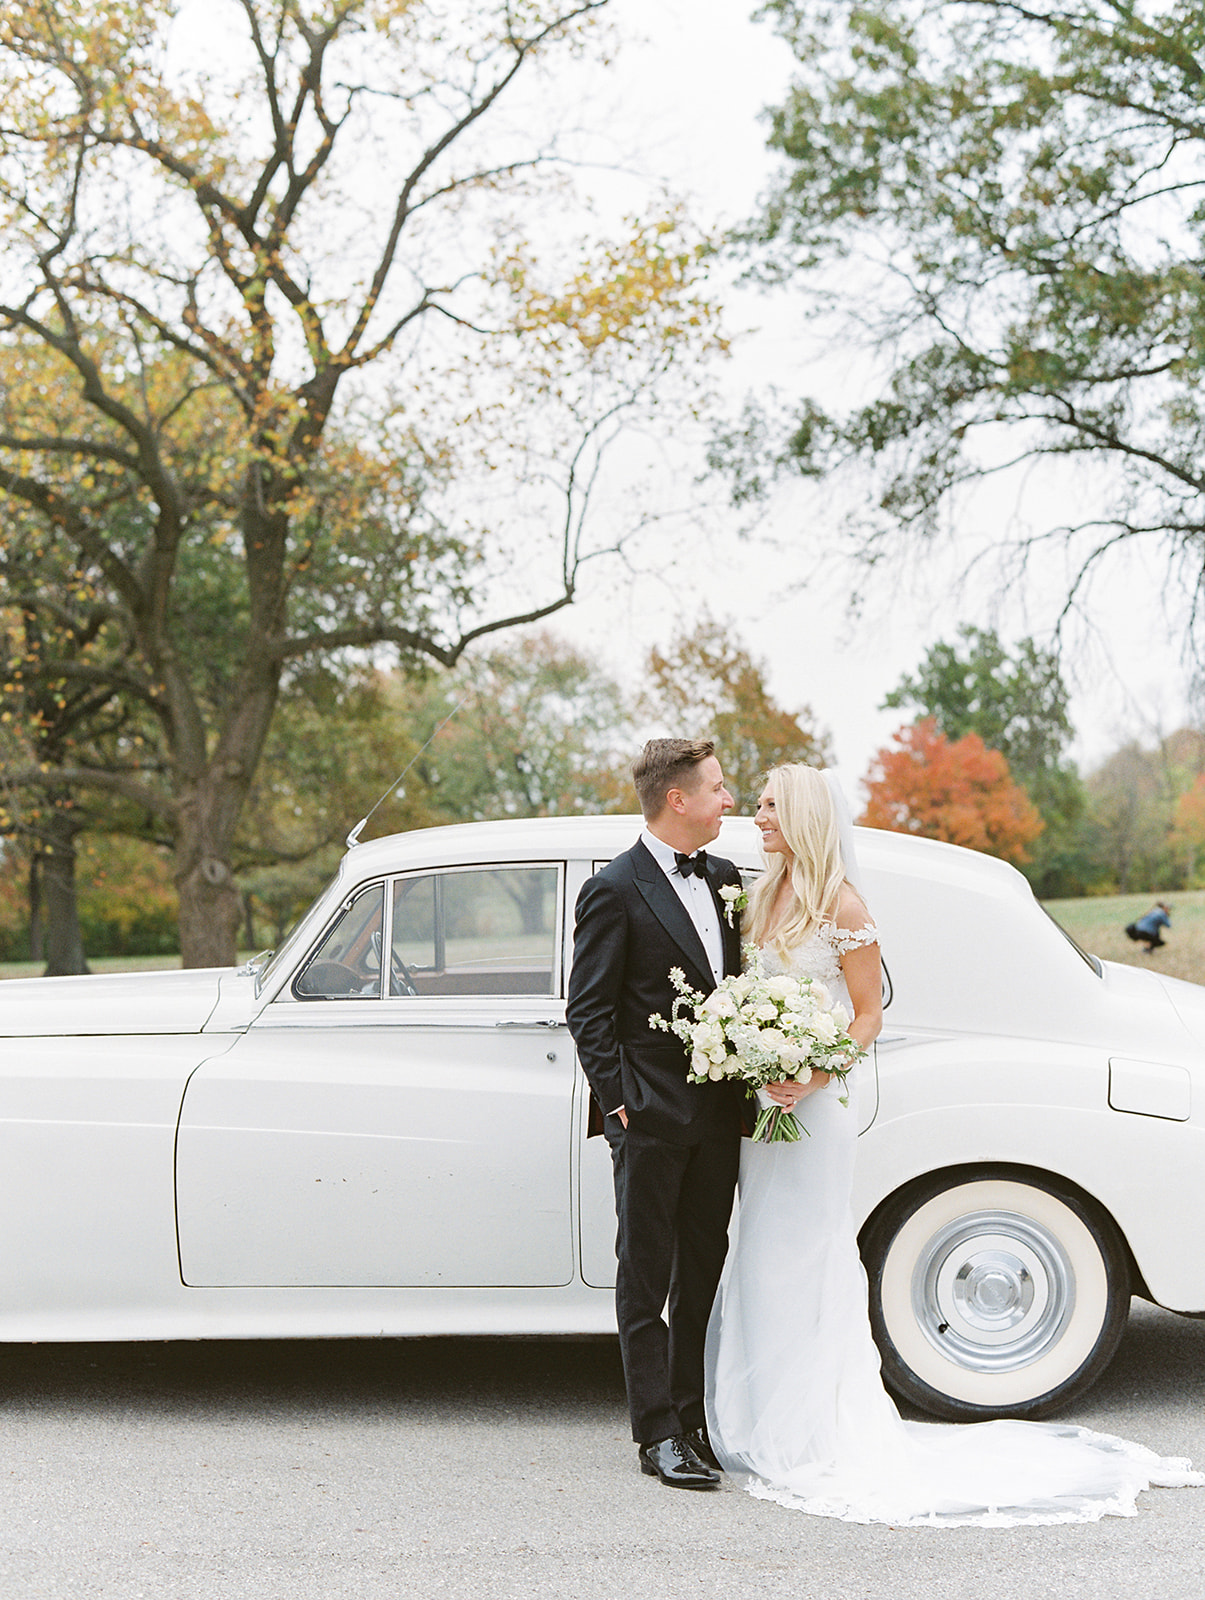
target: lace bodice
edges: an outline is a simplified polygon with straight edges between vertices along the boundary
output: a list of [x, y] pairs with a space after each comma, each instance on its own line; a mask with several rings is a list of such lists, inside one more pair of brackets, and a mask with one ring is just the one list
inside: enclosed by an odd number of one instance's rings
[[831, 922], [823, 924], [801, 945], [791, 951], [785, 961], [774, 946], [766, 946], [762, 951], [764, 970], [771, 974], [789, 973], [795, 976], [811, 978], [831, 987], [844, 988], [840, 957], [850, 950], [878, 942], [879, 932], [873, 923], [857, 930], [840, 929]]

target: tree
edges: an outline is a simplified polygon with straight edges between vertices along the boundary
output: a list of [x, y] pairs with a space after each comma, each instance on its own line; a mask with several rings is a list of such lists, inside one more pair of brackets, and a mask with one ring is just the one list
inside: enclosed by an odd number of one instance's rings
[[739, 461], [746, 491], [760, 486], [766, 454], [813, 473], [853, 457], [877, 472], [878, 492], [858, 526], [866, 555], [889, 557], [910, 548], [900, 530], [930, 535], [965, 485], [1038, 462], [1084, 464], [1069, 519], [1049, 509], [1050, 474], [1015, 478], [1018, 498], [1031, 481], [1041, 496], [1037, 523], [1022, 545], [1063, 536], [1073, 553], [1066, 600], [1071, 605], [1099, 561], [1129, 541], [1157, 541], [1198, 622], [1205, 593], [1205, 406], [1201, 358], [1205, 160], [1201, 8], [1192, 0], [1147, 7], [1111, 1], [873, 0], [852, 7], [770, 0], [766, 7], [801, 64], [791, 95], [773, 112], [770, 143], [784, 158], [781, 177], [748, 239], [765, 280], [809, 284], [822, 294], [837, 268], [846, 341], [853, 331], [890, 363], [882, 394], [844, 417], [828, 416], [812, 397], [802, 402], [781, 432], [756, 413], [716, 449], [719, 457]]
[[1085, 829], [1090, 847], [1110, 878], [1121, 890], [1181, 887], [1194, 873], [1201, 777], [1205, 770], [1205, 736], [1198, 729], [1182, 728], [1146, 747], [1134, 739], [1126, 742], [1089, 775], [1086, 784], [1089, 806]]
[[[375, 670], [369, 661], [338, 659], [309, 663], [306, 670], [289, 676], [251, 786], [231, 855], [242, 906], [242, 944], [249, 949], [276, 945], [329, 880], [344, 849], [349, 832], [377, 796], [391, 791], [397, 775], [418, 752], [413, 725], [422, 696], [407, 677]], [[398, 832], [439, 821], [421, 792], [390, 793], [389, 828]]]
[[995, 630], [966, 625], [958, 630], [957, 643], [940, 642], [931, 647], [914, 676], [905, 676], [883, 702], [884, 709], [916, 705], [951, 740], [974, 731], [987, 746], [1004, 754], [1014, 777], [1024, 783], [1056, 768], [1074, 733], [1068, 713], [1068, 698], [1057, 655], [1036, 645], [1031, 638], [1021, 639], [1011, 657]]
[[[85, 736], [97, 750], [128, 734], [129, 710], [121, 705], [112, 683], [89, 682], [86, 672], [75, 674], [95, 654], [99, 624], [80, 628], [73, 618], [82, 600], [87, 611], [87, 586], [71, 549], [47, 536], [35, 518], [18, 506], [9, 517], [4, 545], [0, 549], [0, 589], [12, 602], [0, 614], [0, 718], [5, 730], [4, 772], [26, 769], [52, 775], [62, 769], [73, 746]], [[9, 783], [0, 810], [0, 833], [26, 841], [31, 958], [46, 960], [46, 973], [53, 975], [87, 971], [76, 891], [76, 840], [95, 820], [95, 814], [80, 804], [69, 786], [49, 779], [32, 795]]]
[[920, 835], [980, 850], [1019, 863], [1026, 861], [1029, 847], [1042, 831], [1043, 821], [1021, 787], [1011, 780], [1007, 761], [999, 751], [989, 750], [977, 734], [970, 733], [953, 742], [939, 731], [932, 717], [900, 730], [892, 737], [896, 748], [880, 749], [864, 783], [868, 799], [860, 822], [866, 826]]
[[939, 642], [928, 651], [915, 676], [905, 676], [883, 703], [885, 708], [915, 706], [923, 716], [932, 717], [939, 731], [952, 741], [972, 732], [1005, 757], [1011, 777], [1024, 788], [1045, 822], [1025, 871], [1039, 894], [1081, 893], [1084, 862], [1077, 830], [1085, 808], [1083, 787], [1075, 767], [1063, 758], [1074, 733], [1068, 711], [1068, 697], [1057, 654], [1039, 646], [1030, 638], [1021, 639], [1010, 655], [995, 630], [966, 626], [959, 629], [956, 643]]
[[1122, 893], [1160, 884], [1166, 872], [1163, 857], [1171, 824], [1171, 802], [1164, 784], [1159, 755], [1143, 749], [1135, 740], [1117, 750], [1086, 779], [1090, 805], [1089, 820], [1095, 852]]
[[1205, 843], [1205, 775], [1198, 775], [1190, 788], [1179, 797], [1176, 805], [1171, 843], [1186, 853], [1186, 880], [1189, 885], [1194, 884], [1200, 852]]
[[727, 785], [740, 811], [752, 815], [766, 770], [783, 762], [801, 762], [821, 768], [831, 760], [827, 735], [818, 729], [812, 709], [805, 705], [792, 712], [777, 705], [765, 681], [766, 666], [733, 640], [731, 627], [705, 615], [691, 631], [679, 633], [665, 652], [655, 648], [649, 653], [641, 709], [647, 719], [659, 723], [676, 736], [715, 738]]
[[455, 671], [430, 681], [426, 695], [409, 709], [409, 737], [421, 750], [405, 783], [405, 798], [426, 808], [435, 821], [461, 821], [493, 817], [589, 814], [635, 807], [628, 774], [631, 757], [631, 714], [621, 689], [593, 660], [548, 632], [534, 632], [514, 642], [465, 659]]
[[80, 850], [81, 881], [80, 914], [84, 940], [97, 955], [174, 955], [177, 949], [176, 932], [177, 909], [169, 853], [128, 837], [87, 836]]
[[[537, 631], [485, 652], [468, 652], [450, 671], [429, 674], [419, 683], [409, 674], [375, 672], [350, 683], [325, 672], [309, 687], [310, 701], [282, 706], [260, 768], [239, 847], [246, 945], [276, 944], [328, 878], [349, 830], [375, 796], [383, 796], [374, 824], [394, 830], [505, 816], [571, 815], [633, 807], [627, 775], [629, 714], [622, 692], [592, 660], [547, 632]], [[533, 902], [518, 907], [525, 916], [541, 911]]]
[[[546, 61], [578, 48], [608, 0], [494, 0], [460, 22], [427, 0], [232, 0], [208, 14], [204, 76], [189, 71], [170, 0], [121, 5], [0, 4], [0, 260], [0, 496], [41, 526], [42, 549], [70, 547], [82, 580], [67, 624], [94, 641], [87, 659], [44, 661], [42, 671], [124, 705], [128, 730], [101, 751], [84, 739], [59, 760], [9, 770], [9, 785], [71, 794], [90, 789], [148, 818], [171, 839], [185, 964], [229, 962], [239, 916], [234, 845], [281, 696], [317, 662], [388, 647], [403, 663], [453, 665], [475, 639], [568, 605], [593, 545], [585, 518], [606, 449], [624, 418], [691, 390], [683, 357], [719, 347], [713, 315], [694, 287], [706, 248], [674, 214], [634, 223], [619, 243], [571, 244], [567, 285], [555, 259], [566, 204], [552, 129], [542, 138], [535, 109], [507, 123], [498, 111]], [[563, 188], [552, 240], [542, 251], [522, 236], [509, 207], [533, 217], [544, 167]], [[23, 593], [0, 592], [0, 604], [42, 612], [59, 601], [36, 570]], [[536, 438], [547, 452], [538, 467], [525, 451]]]

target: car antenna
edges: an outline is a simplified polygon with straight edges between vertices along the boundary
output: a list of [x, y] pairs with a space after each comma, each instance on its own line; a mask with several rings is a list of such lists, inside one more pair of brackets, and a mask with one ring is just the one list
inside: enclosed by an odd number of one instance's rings
[[394, 780], [390, 783], [372, 808], [353, 828], [346, 837], [345, 845], [348, 851], [358, 845], [361, 832], [377, 809], [390, 794], [394, 792], [412, 767], [443, 729], [467, 702], [470, 695], [466, 694], [453, 709], [437, 726], [429, 737]]

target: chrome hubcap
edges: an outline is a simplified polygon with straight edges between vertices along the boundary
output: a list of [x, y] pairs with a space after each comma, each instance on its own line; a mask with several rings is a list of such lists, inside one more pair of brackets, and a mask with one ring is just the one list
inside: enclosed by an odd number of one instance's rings
[[1072, 1265], [1058, 1240], [1030, 1218], [1017, 1213], [992, 1210], [962, 1216], [933, 1234], [916, 1264], [912, 1288], [913, 1312], [927, 1339], [948, 1358], [971, 1370], [1004, 1373], [1033, 1363], [1058, 1341], [1074, 1309], [1075, 1287]]

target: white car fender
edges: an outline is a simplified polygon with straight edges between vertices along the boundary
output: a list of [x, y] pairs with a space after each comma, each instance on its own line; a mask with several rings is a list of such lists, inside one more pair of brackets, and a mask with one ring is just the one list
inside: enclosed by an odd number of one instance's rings
[[[944, 1071], [917, 1072], [905, 1097], [886, 1072], [879, 1115], [860, 1141], [854, 1188], [855, 1217], [859, 1228], [884, 1201], [914, 1179], [946, 1171], [1006, 1164], [1043, 1172], [1074, 1185], [1112, 1217], [1131, 1248], [1138, 1269], [1155, 1301], [1173, 1310], [1205, 1310], [1205, 1260], [1198, 1243], [1205, 1234], [1205, 1129], [1199, 1124], [1116, 1111], [1108, 1105], [1108, 1063], [1095, 1064], [1063, 1062], [1058, 1067], [1062, 1103], [1009, 1104], [991, 1094], [991, 1074], [965, 1066], [958, 1101], [931, 1098], [948, 1092]], [[1040, 1077], [1033, 1064], [1014, 1063], [1012, 1085], [1015, 1092], [1027, 1073]]]

